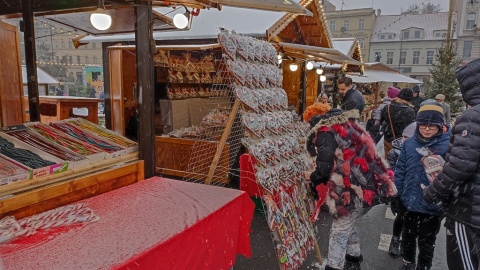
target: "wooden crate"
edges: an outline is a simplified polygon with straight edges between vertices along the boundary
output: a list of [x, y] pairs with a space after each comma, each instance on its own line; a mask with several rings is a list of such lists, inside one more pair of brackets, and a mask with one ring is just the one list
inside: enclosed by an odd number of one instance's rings
[[[186, 177], [201, 181], [205, 181], [207, 175], [214, 157], [219, 142], [187, 139], [181, 138], [173, 138], [156, 136], [155, 140], [156, 148], [156, 172], [162, 174], [180, 177]], [[209, 152], [201, 153], [203, 162], [201, 163], [195, 162], [198, 165], [194, 171], [188, 169], [189, 163], [193, 162], [190, 159], [193, 150], [198, 151], [198, 149], [204, 149]], [[223, 150], [217, 168], [229, 168], [230, 160], [230, 149], [228, 143]], [[228, 173], [223, 169], [217, 169], [213, 175], [212, 182], [228, 183]]]
[[105, 164], [100, 164], [60, 177], [47, 177], [41, 180], [28, 180], [0, 187], [0, 218], [13, 215], [18, 219], [72, 203], [125, 186], [144, 180], [144, 162], [135, 158], [130, 160], [126, 159], [120, 162]]

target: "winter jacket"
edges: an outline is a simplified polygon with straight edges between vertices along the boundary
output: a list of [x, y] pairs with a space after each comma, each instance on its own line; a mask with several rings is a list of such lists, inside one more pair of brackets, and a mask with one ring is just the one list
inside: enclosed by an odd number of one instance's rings
[[424, 157], [416, 150], [426, 147], [432, 152], [445, 158], [446, 153], [448, 149], [448, 143], [450, 136], [450, 132], [436, 136], [427, 142], [421, 140], [417, 129], [415, 136], [406, 140], [403, 145], [400, 156], [397, 162], [395, 172], [395, 184], [398, 191], [398, 195], [403, 203], [409, 211], [439, 216], [441, 213], [441, 207], [442, 206], [426, 202], [423, 196], [421, 185], [422, 184], [426, 186], [430, 185], [421, 160]]
[[414, 108], [415, 114], [417, 113], [420, 107], [420, 104], [425, 100], [422, 97], [418, 96], [416, 97], [415, 97], [410, 101]]
[[392, 99], [388, 97], [384, 97], [383, 100], [382, 104], [379, 105], [373, 112], [373, 119], [376, 120], [377, 123], [375, 124], [380, 124], [381, 118], [381, 114], [384, 107], [390, 104], [391, 104]]
[[[402, 133], [405, 128], [410, 124], [415, 121], [415, 112], [411, 106], [394, 99], [391, 104], [384, 107], [381, 114], [381, 122], [384, 122], [385, 127], [384, 138], [386, 141], [391, 143], [394, 139], [402, 137]], [[393, 129], [395, 136], [393, 134], [391, 126], [388, 112], [390, 109], [390, 116]]]
[[425, 200], [433, 202], [443, 202], [443, 209], [447, 217], [472, 227], [480, 229], [480, 168], [479, 164], [480, 158], [480, 86], [477, 81], [480, 81], [480, 59], [477, 59], [457, 70], [457, 78], [464, 101], [472, 107], [466, 110], [457, 120], [452, 130], [448, 154], [446, 156], [446, 162], [443, 170], [429, 187], [424, 190]]
[[325, 183], [329, 189], [326, 204], [329, 208], [332, 215], [337, 215], [347, 216], [350, 210], [359, 207], [359, 202], [364, 202], [370, 207], [378, 197], [392, 197], [397, 193], [392, 180], [393, 174], [376, 154], [375, 145], [369, 134], [359, 126], [354, 119], [359, 116], [357, 110], [345, 111], [338, 110], [334, 114], [330, 114], [331, 110], [327, 115], [312, 118], [311, 124], [313, 127], [307, 141], [307, 148], [311, 155], [316, 155], [316, 168], [309, 178], [316, 185]]
[[451, 117], [451, 110], [450, 105], [444, 102], [443, 101], [442, 105], [444, 113], [445, 124], [446, 122], [449, 126], [450, 125]]
[[359, 91], [355, 89], [351, 88], [345, 94], [342, 101], [341, 109], [345, 111], [356, 109], [359, 111], [360, 116], [363, 111], [365, 106], [365, 102], [363, 96], [360, 91]]

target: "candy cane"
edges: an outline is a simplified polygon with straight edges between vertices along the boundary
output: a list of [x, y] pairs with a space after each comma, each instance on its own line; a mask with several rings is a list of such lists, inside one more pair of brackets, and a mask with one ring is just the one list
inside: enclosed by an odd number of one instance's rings
[[35, 233], [37, 230], [69, 225], [78, 223], [97, 222], [100, 218], [99, 216], [95, 215], [91, 209], [87, 207], [85, 203], [79, 203], [81, 204], [69, 205], [51, 210], [29, 217], [17, 221], [13, 216], [6, 217], [0, 220], [0, 243], [6, 242], [20, 236], [28, 236]]

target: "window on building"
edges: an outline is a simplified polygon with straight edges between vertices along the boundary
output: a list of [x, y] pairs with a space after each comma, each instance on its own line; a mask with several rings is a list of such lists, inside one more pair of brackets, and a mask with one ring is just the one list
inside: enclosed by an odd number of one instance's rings
[[347, 30], [349, 30], [349, 24], [350, 26], [349, 20], [344, 20], [344, 28]]
[[405, 51], [401, 51], [400, 54], [400, 64], [406, 64], [407, 52]]
[[463, 52], [463, 57], [466, 58], [471, 57], [471, 53], [472, 49], [473, 41], [464, 41]]
[[62, 57], [61, 62], [64, 64], [68, 63], [67, 62], [67, 56], [65, 55], [63, 56]]
[[473, 27], [476, 23], [476, 13], [469, 13], [468, 15], [467, 13], [466, 28], [468, 30], [474, 29], [473, 28]]
[[403, 31], [402, 35], [403, 37], [403, 39], [409, 39], [409, 31]]
[[65, 44], [63, 40], [62, 39], [61, 44], [62, 49], [65, 49]]
[[359, 29], [361, 30], [365, 29], [365, 20], [362, 18], [360, 18], [359, 21]]
[[419, 64], [420, 55], [420, 51], [413, 51], [413, 64]]
[[72, 42], [67, 42], [68, 44], [68, 48], [71, 49], [72, 49]]
[[433, 64], [434, 55], [434, 51], [427, 51], [426, 64]]
[[421, 31], [417, 30], [419, 31], [415, 31], [414, 36], [416, 39], [420, 39], [421, 37]]
[[359, 44], [361, 49], [365, 48], [364, 47], [364, 38], [358, 38]]
[[77, 64], [81, 64], [81, 57], [79, 56], [77, 56]]
[[393, 39], [393, 35], [391, 34], [389, 34], [388, 37], [389, 41], [391, 39]]
[[85, 56], [85, 64], [89, 64], [89, 57], [87, 56]]
[[332, 20], [330, 22], [330, 31], [333, 31], [331, 32], [335, 31], [335, 22], [336, 21]]
[[385, 39], [385, 35], [383, 33], [381, 36], [380, 34], [380, 39]]
[[381, 52], [375, 52], [375, 55], [374, 62], [380, 62], [382, 55], [381, 57]]
[[73, 57], [71, 56], [69, 56], [68, 59], [69, 64], [71, 65], [73, 62]]
[[93, 64], [97, 64], [97, 57], [95, 56], [93, 56]]
[[58, 49], [59, 49], [59, 46], [57, 40], [55, 43], [55, 48]]
[[96, 49], [94, 48], [96, 48], [96, 43], [92, 43], [92, 48]]
[[83, 73], [81, 72], [76, 72], [76, 79], [77, 83], [83, 83]]
[[393, 62], [394, 52], [387, 52], [387, 64], [393, 64]]

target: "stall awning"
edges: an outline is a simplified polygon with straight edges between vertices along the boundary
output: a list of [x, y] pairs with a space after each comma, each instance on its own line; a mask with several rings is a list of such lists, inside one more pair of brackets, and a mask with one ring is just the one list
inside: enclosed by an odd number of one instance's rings
[[[59, 81], [57, 80], [49, 74], [42, 69], [37, 67], [37, 80], [39, 85], [43, 85], [47, 84], [50, 85], [59, 84]], [[28, 76], [27, 77], [26, 66], [24, 65], [22, 65], [22, 80], [24, 85], [28, 84], [27, 80]]]
[[347, 56], [338, 50], [335, 49], [319, 47], [279, 42], [281, 43], [274, 44], [278, 50], [285, 53], [289, 56], [293, 58], [303, 59], [308, 60], [319, 62], [327, 62], [333, 64], [346, 64], [362, 66], [364, 63], [355, 60]]
[[[189, 45], [157, 45], [156, 48], [158, 50], [192, 50], [194, 51], [199, 50], [197, 51], [206, 50], [210, 50], [222, 47], [219, 43], [215, 43], [213, 44]], [[112, 46], [110, 46], [107, 48], [112, 49], [134, 50], [135, 50], [135, 45], [116, 45]]]
[[207, 3], [215, 3], [227, 6], [265, 10], [286, 12], [311, 16], [313, 15], [309, 10], [292, 0], [239, 0], [195, 0], [198, 2]]
[[381, 82], [402, 83], [421, 84], [422, 82], [404, 75], [394, 72], [383, 71], [373, 70], [365, 70], [364, 75], [354, 74], [347, 74], [347, 78], [348, 77], [352, 78], [353, 82], [360, 83], [368, 83]]

